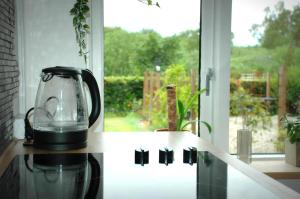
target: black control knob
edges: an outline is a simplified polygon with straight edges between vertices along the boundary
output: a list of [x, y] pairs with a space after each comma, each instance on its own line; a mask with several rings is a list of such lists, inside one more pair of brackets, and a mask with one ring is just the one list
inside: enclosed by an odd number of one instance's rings
[[164, 148], [165, 149], [160, 149], [159, 152], [159, 163], [166, 164], [164, 165], [172, 164], [174, 160], [174, 151], [172, 149]]
[[139, 165], [144, 166], [144, 164], [148, 164], [149, 162], [149, 151], [147, 150], [141, 149], [137, 149], [139, 150], [135, 150], [135, 164], [141, 164]]
[[194, 163], [197, 163], [197, 148], [193, 147], [190, 147], [186, 149], [183, 149], [183, 163], [187, 163], [191, 165]]

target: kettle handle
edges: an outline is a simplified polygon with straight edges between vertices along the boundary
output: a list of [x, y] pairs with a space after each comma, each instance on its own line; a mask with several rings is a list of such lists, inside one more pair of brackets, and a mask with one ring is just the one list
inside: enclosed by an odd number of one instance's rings
[[91, 167], [91, 176], [99, 176], [99, 179], [98, 177], [95, 179], [90, 181], [90, 183], [87, 192], [85, 196], [85, 199], [92, 199], [96, 198], [99, 187], [101, 177], [101, 169], [99, 164], [97, 160], [93, 155], [89, 153], [88, 156], [88, 161]]
[[91, 71], [84, 69], [82, 72], [81, 77], [82, 75], [82, 80], [86, 83], [89, 89], [91, 95], [92, 107], [91, 112], [89, 116], [89, 127], [91, 127], [97, 119], [100, 114], [101, 110], [101, 101], [100, 97], [99, 88], [96, 80]]
[[34, 136], [33, 133], [33, 128], [32, 128], [30, 123], [29, 120], [29, 115], [34, 109], [33, 107], [29, 109], [26, 114], [24, 119], [25, 133], [25, 137], [26, 141], [22, 144], [25, 146], [30, 146], [32, 145], [31, 141], [32, 141]]

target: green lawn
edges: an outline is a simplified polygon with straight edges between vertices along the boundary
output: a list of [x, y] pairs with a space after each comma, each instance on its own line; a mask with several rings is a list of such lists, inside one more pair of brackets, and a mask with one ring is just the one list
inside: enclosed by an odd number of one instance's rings
[[109, 113], [105, 113], [104, 118], [104, 131], [107, 132], [124, 132], [143, 131], [150, 131], [147, 124], [145, 124], [145, 122], [139, 115], [134, 113], [129, 113], [128, 115], [121, 117], [123, 116], [117, 116]]

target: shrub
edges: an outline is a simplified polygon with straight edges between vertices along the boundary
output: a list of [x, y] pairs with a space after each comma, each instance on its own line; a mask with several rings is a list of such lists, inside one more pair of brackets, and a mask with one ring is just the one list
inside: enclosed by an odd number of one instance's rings
[[288, 75], [287, 96], [287, 107], [288, 112], [294, 114], [297, 112], [297, 107], [299, 103], [300, 89], [300, 81], [299, 79], [300, 75], [300, 71], [298, 67], [289, 67], [287, 77]]
[[[299, 82], [300, 71], [299, 67], [295, 66], [288, 67], [287, 78], [287, 111], [290, 113], [295, 114], [297, 110], [297, 108], [300, 102], [299, 95], [300, 97], [300, 80]], [[269, 108], [270, 113], [273, 114], [277, 114], [278, 108], [278, 90], [279, 88], [278, 75], [277, 73], [273, 73], [271, 74], [270, 85], [270, 94], [273, 99], [270, 103], [271, 104]], [[251, 82], [240, 82], [240, 86], [246, 90], [250, 94], [254, 96], [261, 97], [265, 96], [266, 92], [266, 82], [258, 81], [253, 81]], [[230, 92], [233, 93], [237, 90], [238, 86], [236, 80], [232, 79], [230, 81]]]
[[255, 96], [265, 96], [266, 94], [266, 82], [260, 81], [242, 81], [241, 84], [242, 87], [250, 93]]
[[[255, 96], [265, 96], [266, 92], [266, 82], [260, 81], [240, 81], [239, 86], [240, 86], [248, 92]], [[230, 79], [230, 92], [232, 93], [236, 91], [238, 89], [237, 80]]]
[[140, 106], [142, 102], [143, 94], [143, 77], [131, 76], [109, 76], [104, 78], [104, 96], [105, 112], [112, 112], [118, 114], [124, 114], [130, 111], [136, 111]]
[[257, 128], [261, 123], [264, 129], [265, 128], [271, 124], [271, 119], [269, 114], [264, 104], [260, 99], [249, 94], [246, 89], [240, 88], [231, 94], [230, 103], [230, 114], [234, 116], [240, 116], [242, 117], [242, 121], [243, 129], [248, 129], [254, 132], [256, 132]]

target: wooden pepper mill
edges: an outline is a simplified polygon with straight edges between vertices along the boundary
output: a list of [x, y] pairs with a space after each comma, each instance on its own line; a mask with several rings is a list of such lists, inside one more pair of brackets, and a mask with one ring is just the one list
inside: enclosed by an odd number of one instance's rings
[[171, 131], [176, 131], [176, 122], [177, 118], [176, 111], [176, 86], [174, 85], [169, 85], [165, 88], [167, 88], [167, 98], [168, 116], [168, 130]]

